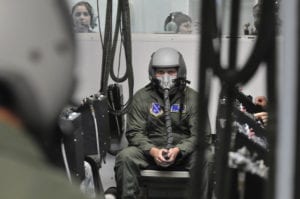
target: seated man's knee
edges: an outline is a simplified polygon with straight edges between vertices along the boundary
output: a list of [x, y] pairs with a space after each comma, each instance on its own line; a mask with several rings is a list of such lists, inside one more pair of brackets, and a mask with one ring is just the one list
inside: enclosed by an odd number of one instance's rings
[[124, 163], [125, 162], [131, 162], [135, 159], [141, 156], [142, 155], [140, 149], [139, 149], [135, 147], [129, 147], [125, 148], [117, 154], [116, 159], [116, 164], [118, 164], [122, 162]]

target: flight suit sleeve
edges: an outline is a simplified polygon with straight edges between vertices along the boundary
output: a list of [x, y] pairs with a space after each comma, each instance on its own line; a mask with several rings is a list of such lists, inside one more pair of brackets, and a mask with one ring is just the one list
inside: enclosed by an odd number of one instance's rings
[[144, 101], [140, 95], [139, 95], [134, 97], [130, 111], [128, 112], [127, 119], [127, 129], [126, 135], [128, 142], [130, 146], [135, 146], [139, 148], [144, 151], [148, 151], [153, 147], [155, 146], [148, 137], [147, 135], [146, 128], [148, 115], [147, 103], [146, 105]]

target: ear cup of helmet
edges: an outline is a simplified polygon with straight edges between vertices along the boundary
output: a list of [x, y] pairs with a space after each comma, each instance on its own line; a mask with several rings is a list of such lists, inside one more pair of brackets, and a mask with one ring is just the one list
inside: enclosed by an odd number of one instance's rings
[[93, 30], [97, 25], [97, 16], [95, 16], [93, 15], [95, 14], [91, 15], [91, 20], [90, 25]]
[[[165, 31], [176, 33], [177, 33], [178, 27], [175, 21], [174, 22], [175, 18], [175, 14], [174, 16], [175, 13], [172, 13], [167, 17], [166, 22], [168, 23], [165, 23]], [[168, 21], [170, 22], [167, 22]]]
[[88, 10], [90, 13], [91, 18], [90, 23], [91, 28], [94, 29], [97, 25], [97, 16], [95, 16], [92, 6], [87, 2], [86, 3], [87, 8], [88, 6]]
[[90, 9], [89, 7], [89, 9], [91, 17], [90, 25], [93, 30], [97, 25], [97, 17], [99, 16], [95, 16], [93, 9], [89, 4]]

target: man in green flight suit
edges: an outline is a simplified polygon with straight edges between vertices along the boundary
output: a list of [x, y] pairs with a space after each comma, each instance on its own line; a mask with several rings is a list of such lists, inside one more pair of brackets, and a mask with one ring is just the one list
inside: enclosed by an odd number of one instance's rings
[[[192, 156], [196, 142], [196, 136], [199, 134], [197, 126], [198, 120], [197, 93], [192, 89], [186, 85], [186, 66], [183, 57], [180, 52], [172, 48], [160, 48], [152, 54], [149, 66], [149, 76], [151, 83], [137, 92], [134, 96], [131, 109], [127, 116], [127, 130], [126, 135], [129, 146], [125, 148], [116, 156], [115, 169], [118, 193], [122, 199], [137, 198], [139, 193], [139, 188], [138, 179], [141, 169], [152, 168], [168, 170], [185, 169], [192, 170], [193, 162]], [[205, 195], [208, 188], [207, 163], [203, 163], [203, 167], [205, 182], [202, 188]], [[209, 142], [210, 130], [210, 125], [207, 123], [207, 128], [201, 130], [205, 131], [207, 142]]]
[[50, 1], [30, 0], [26, 1], [8, 0], [3, 0], [0, 9], [3, 19], [9, 19], [9, 22], [5, 20], [0, 20], [1, 27], [0, 32], [0, 107], [0, 195], [0, 199], [52, 199], [56, 198], [71, 199], [81, 199], [85, 198], [79, 190], [79, 184], [74, 181], [73, 185], [69, 182], [65, 173], [52, 164], [48, 155], [53, 153], [55, 149], [51, 147], [52, 140], [56, 140], [56, 124], [60, 111], [70, 99], [75, 84], [75, 69], [73, 61], [75, 57], [74, 42], [71, 26], [67, 19], [68, 8], [63, 0], [57, 1]]

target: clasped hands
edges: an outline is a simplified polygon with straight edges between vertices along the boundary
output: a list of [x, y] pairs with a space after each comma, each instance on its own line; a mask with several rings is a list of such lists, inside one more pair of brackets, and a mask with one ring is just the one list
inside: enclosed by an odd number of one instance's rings
[[155, 162], [158, 166], [167, 167], [173, 164], [174, 163], [176, 158], [180, 151], [181, 150], [177, 147], [172, 148], [168, 149], [162, 148], [162, 149], [154, 147], [153, 146], [150, 150], [150, 154], [154, 159]]

